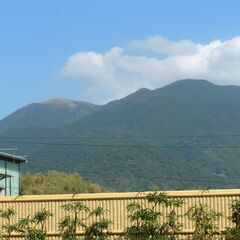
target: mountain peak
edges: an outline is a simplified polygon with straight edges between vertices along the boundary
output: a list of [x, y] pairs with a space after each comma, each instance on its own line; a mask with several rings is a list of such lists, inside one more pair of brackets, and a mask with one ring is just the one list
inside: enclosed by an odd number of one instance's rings
[[31, 127], [37, 128], [41, 127], [54, 128], [61, 127], [73, 122], [90, 113], [91, 113], [99, 108], [99, 106], [90, 103], [84, 102], [73, 101], [65, 98], [54, 98], [41, 103], [33, 103], [26, 106], [14, 112], [6, 117], [0, 121], [0, 132], [2, 132], [13, 128], [18, 129], [24, 128], [23, 129]]
[[182, 79], [177, 81], [176, 81], [171, 84], [170, 84], [166, 86], [181, 85], [200, 85], [204, 86], [203, 85], [207, 86], [207, 85], [209, 86], [216, 85], [211, 82], [203, 79]]
[[77, 106], [76, 102], [66, 98], [53, 98], [55, 99], [50, 99], [44, 102], [43, 103], [43, 104], [48, 105], [57, 105], [69, 107], [75, 107]]

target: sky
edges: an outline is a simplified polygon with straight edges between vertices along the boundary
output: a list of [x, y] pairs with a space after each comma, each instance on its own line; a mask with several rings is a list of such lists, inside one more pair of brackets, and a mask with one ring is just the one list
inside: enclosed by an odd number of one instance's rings
[[189, 78], [206, 79], [220, 85], [231, 84], [240, 85], [240, 30], [239, 26], [240, 18], [240, 1], [234, 0], [130, 0], [43, 0], [39, 1], [27, 0], [0, 1], [0, 85], [1, 89], [0, 106], [0, 119], [4, 117], [23, 106], [35, 102], [39, 102], [58, 97], [91, 102], [98, 104], [104, 104], [109, 101], [121, 98], [141, 88], [155, 89], [180, 79]]

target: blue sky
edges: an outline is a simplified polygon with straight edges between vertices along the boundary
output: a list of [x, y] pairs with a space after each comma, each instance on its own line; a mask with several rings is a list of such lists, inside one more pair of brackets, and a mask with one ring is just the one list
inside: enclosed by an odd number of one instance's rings
[[[239, 47], [240, 2], [235, 0], [203, 0], [199, 1], [189, 0], [118, 0], [97, 0], [93, 1], [89, 0], [43, 0], [39, 1], [27, 0], [9, 0], [0, 2], [0, 81], [1, 85], [0, 118], [29, 103], [38, 102], [57, 97], [64, 97], [77, 100], [92, 101], [96, 103], [103, 103], [126, 95], [141, 87], [157, 88], [183, 77], [207, 78], [220, 84], [238, 84], [239, 52], [233, 50]], [[224, 59], [233, 61], [232, 67], [227, 66], [226, 72], [237, 72], [232, 76], [215, 70], [226, 66]], [[203, 70], [196, 67], [200, 63], [205, 63], [210, 54], [211, 61]], [[173, 69], [174, 74], [170, 76], [165, 69], [173, 67], [177, 60], [178, 69]], [[228, 83], [227, 78], [232, 79]], [[187, 68], [191, 64], [191, 69]]]

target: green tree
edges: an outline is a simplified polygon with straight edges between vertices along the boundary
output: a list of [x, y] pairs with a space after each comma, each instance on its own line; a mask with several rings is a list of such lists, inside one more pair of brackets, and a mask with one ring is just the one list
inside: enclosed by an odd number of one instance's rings
[[46, 221], [52, 216], [53, 216], [51, 212], [44, 209], [43, 210], [36, 212], [33, 218], [30, 218], [29, 216], [26, 218], [20, 219], [17, 226], [17, 231], [23, 234], [25, 240], [43, 240], [47, 239], [47, 234]]
[[89, 208], [84, 205], [83, 202], [77, 201], [76, 202], [72, 202], [64, 205], [61, 207], [70, 215], [65, 216], [62, 220], [59, 225], [59, 228], [62, 234], [63, 240], [74, 240], [81, 239], [77, 237], [77, 229], [80, 227], [85, 227], [84, 222], [85, 218], [80, 214], [85, 213], [89, 213]]
[[[134, 202], [128, 205], [127, 209], [129, 214], [128, 217], [132, 225], [125, 230], [125, 238], [131, 240], [146, 240], [150, 239], [155, 240], [172, 240], [176, 239], [176, 235], [179, 230], [181, 226], [178, 221], [178, 216], [173, 208], [181, 206], [183, 202], [178, 199], [171, 198], [164, 193], [155, 193], [148, 194], [146, 198], [147, 204], [140, 203]], [[161, 206], [171, 209], [170, 210], [169, 214], [165, 215], [158, 210], [160, 205]], [[163, 219], [166, 218], [166, 220]]]
[[4, 235], [8, 235], [4, 238], [10, 240], [13, 232], [16, 230], [16, 224], [12, 224], [11, 221], [12, 217], [17, 213], [11, 208], [6, 209], [8, 210], [0, 210], [0, 217], [3, 221], [7, 221], [6, 222], [2, 227], [2, 233], [0, 234]]
[[90, 226], [85, 226], [85, 234], [84, 240], [104, 240], [108, 239], [109, 233], [108, 231], [110, 223], [112, 222], [105, 218], [104, 219], [104, 214], [109, 212], [101, 207], [98, 207], [90, 213], [89, 216], [91, 219], [92, 220]]
[[240, 199], [236, 199], [238, 200], [234, 200], [231, 206], [231, 209], [232, 213], [231, 217], [229, 217], [232, 221], [234, 225], [234, 227], [232, 228], [227, 228], [226, 233], [226, 240], [239, 240], [240, 238]]
[[213, 210], [212, 210], [205, 204], [200, 203], [199, 205], [194, 206], [189, 209], [186, 215], [187, 215], [189, 219], [193, 221], [195, 228], [192, 240], [212, 240], [217, 239], [217, 235], [220, 235], [221, 233], [218, 228], [215, 222], [217, 220], [222, 216], [222, 214]]
[[47, 194], [64, 194], [87, 193], [91, 193], [107, 192], [111, 191], [103, 187], [98, 184], [90, 182], [79, 175], [79, 173], [66, 173], [55, 171], [51, 171], [45, 174], [41, 173], [30, 174], [32, 173], [26, 173], [21, 176], [21, 194], [24, 195]]

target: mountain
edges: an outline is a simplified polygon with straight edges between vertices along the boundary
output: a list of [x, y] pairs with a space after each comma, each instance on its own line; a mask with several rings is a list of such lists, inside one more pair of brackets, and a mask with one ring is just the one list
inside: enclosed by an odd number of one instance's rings
[[25, 170], [38, 171], [45, 171], [55, 169], [62, 171], [79, 171], [83, 176], [101, 184], [119, 191], [138, 191], [157, 187], [163, 189], [196, 188], [230, 188], [240, 187], [239, 180], [240, 163], [239, 158], [240, 134], [240, 86], [218, 86], [204, 80], [191, 80], [178, 81], [159, 89], [154, 90], [142, 89], [122, 99], [111, 102], [59, 128], [49, 130], [46, 122], [39, 127], [35, 125], [26, 129], [22, 128], [10, 128], [1, 135], [3, 147], [17, 146], [24, 154], [29, 153], [30, 157], [29, 163], [25, 166]]
[[33, 103], [16, 111], [0, 121], [0, 132], [10, 129], [19, 129], [33, 127], [38, 127], [57, 128], [69, 124], [90, 113], [98, 109], [99, 106], [90, 103], [73, 101], [68, 99], [60, 98], [55, 98], [57, 99], [52, 99], [42, 103]]
[[85, 129], [93, 129], [95, 135], [95, 130], [101, 131], [105, 134], [106, 129], [119, 129], [121, 132], [126, 130], [126, 134], [133, 132], [140, 135], [145, 134], [152, 136], [165, 135], [213, 134], [233, 133], [240, 129], [239, 123], [240, 115], [239, 107], [240, 101], [240, 87], [232, 86], [218, 86], [204, 80], [181, 80], [162, 88], [154, 90], [141, 89], [127, 97], [118, 101], [114, 101], [106, 105], [99, 111], [86, 117], [74, 123], [73, 128], [76, 133], [76, 127], [80, 132]]

